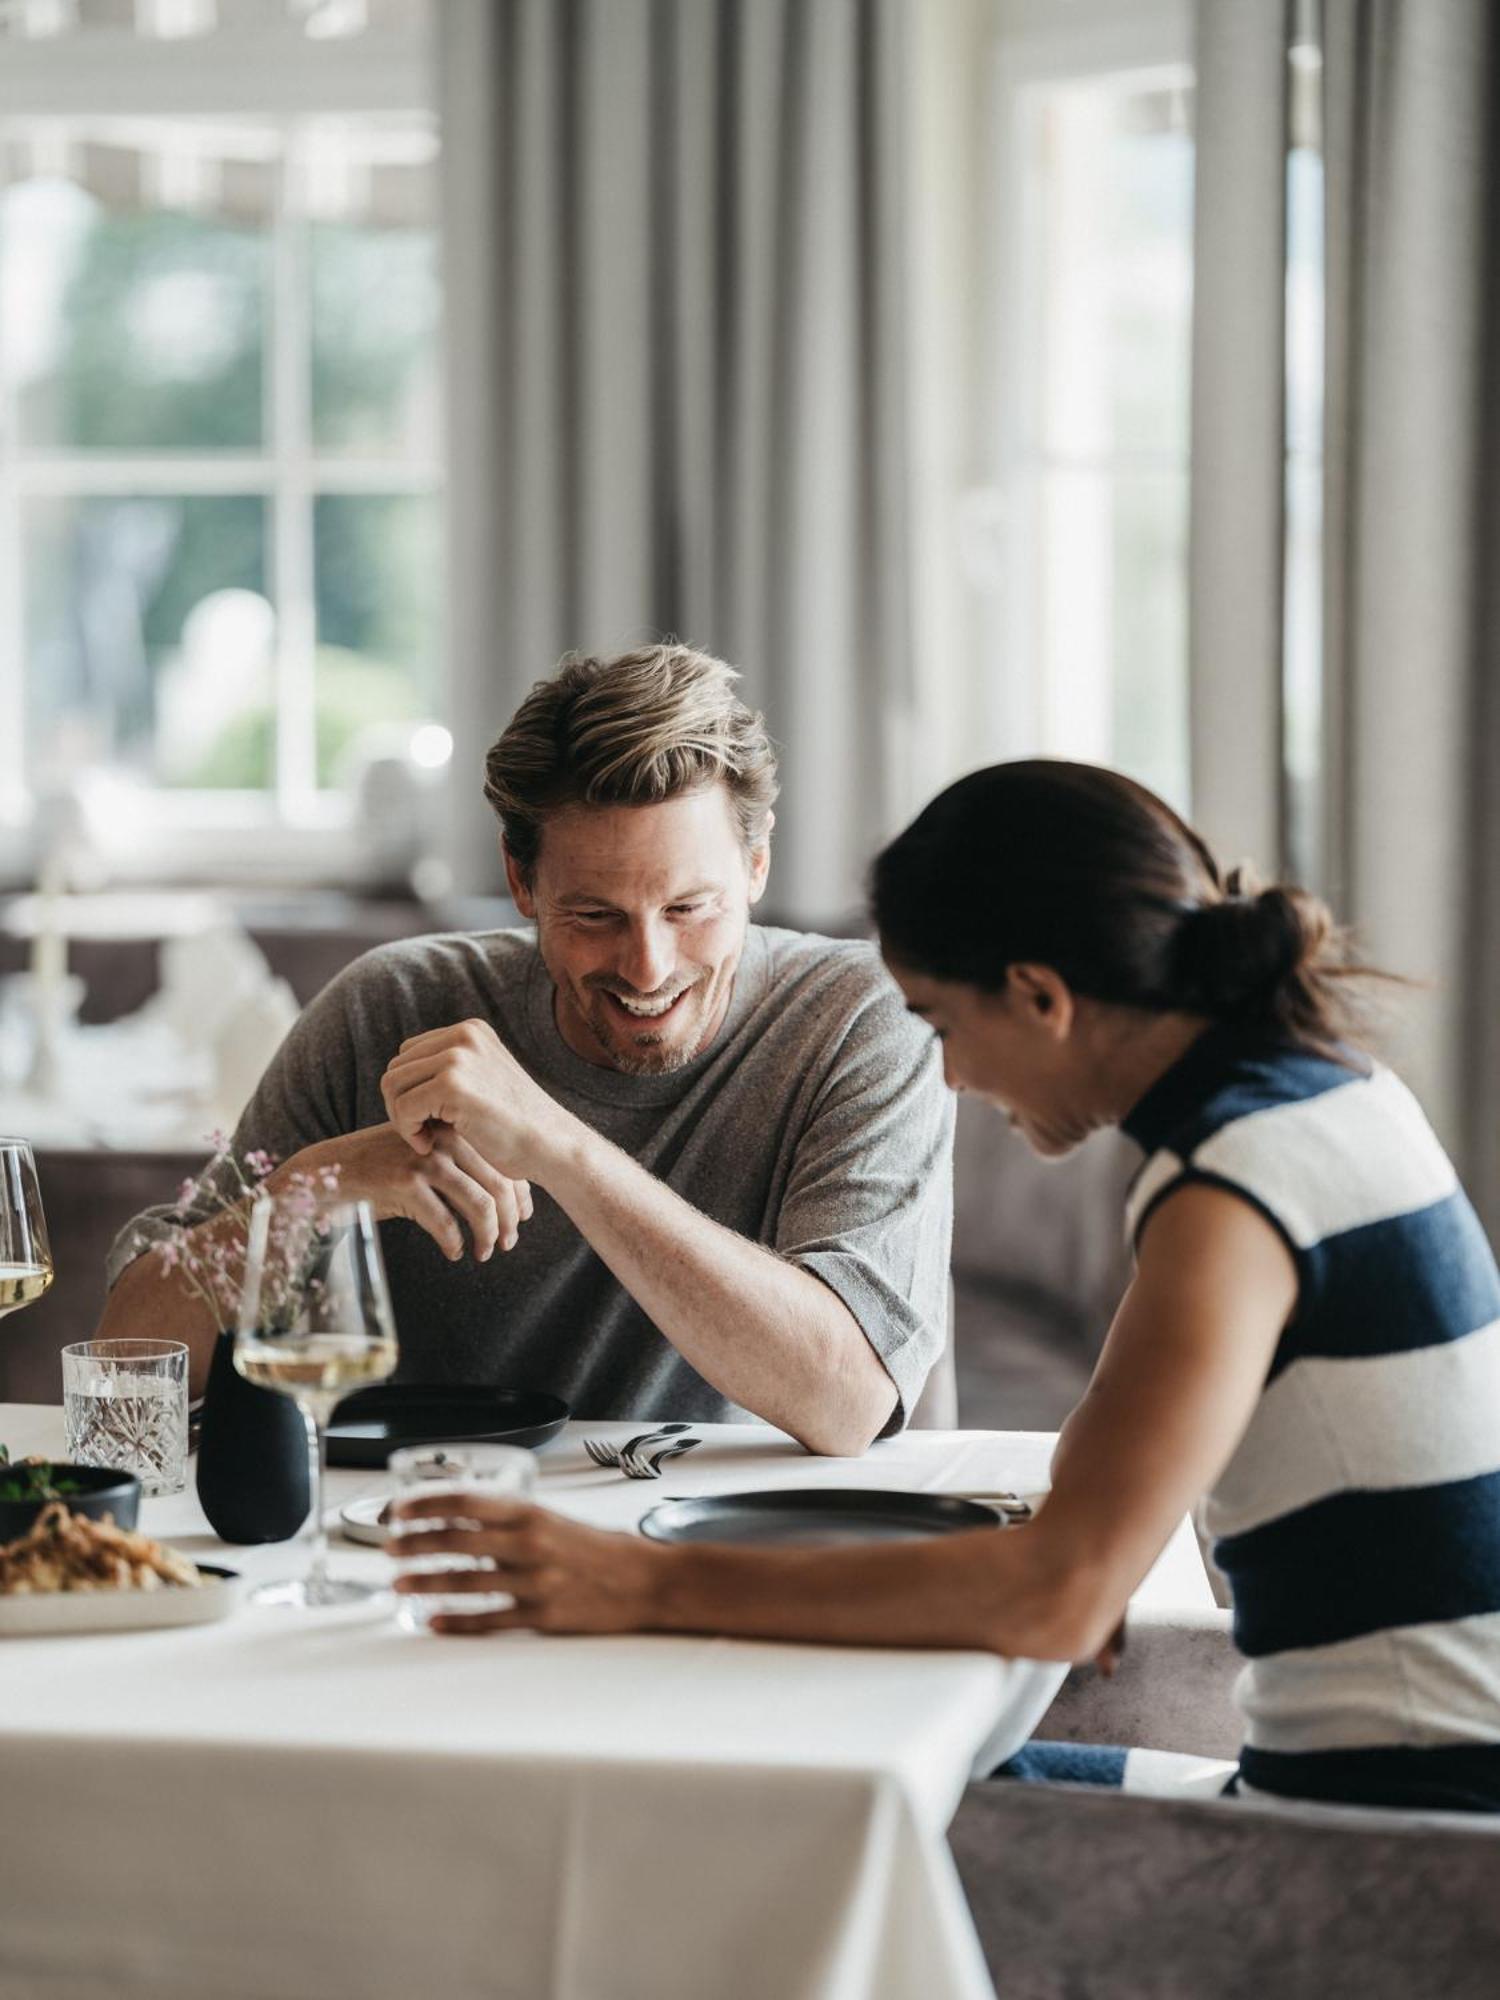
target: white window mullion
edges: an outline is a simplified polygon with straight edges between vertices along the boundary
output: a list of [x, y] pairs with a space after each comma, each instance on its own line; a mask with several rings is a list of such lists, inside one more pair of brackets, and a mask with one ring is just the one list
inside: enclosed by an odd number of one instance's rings
[[298, 138], [289, 132], [272, 228], [272, 336], [269, 348], [271, 432], [275, 471], [271, 513], [272, 590], [278, 620], [277, 679], [276, 790], [282, 813], [293, 822], [307, 819], [316, 795], [316, 618], [311, 430], [311, 346], [307, 227], [299, 195], [301, 176]]
[[11, 471], [21, 493], [48, 497], [225, 496], [268, 494], [273, 486], [273, 468], [270, 459], [236, 455], [144, 455], [70, 452], [14, 454]]
[[420, 497], [439, 492], [444, 482], [439, 464], [371, 457], [355, 459], [319, 458], [312, 462], [308, 472], [314, 489], [319, 495], [371, 495], [377, 497], [392, 495]]

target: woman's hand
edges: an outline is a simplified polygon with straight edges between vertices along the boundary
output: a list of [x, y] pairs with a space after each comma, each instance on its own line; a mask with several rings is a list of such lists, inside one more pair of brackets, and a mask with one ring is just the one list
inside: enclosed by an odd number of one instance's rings
[[436, 1516], [442, 1526], [408, 1529], [387, 1539], [386, 1551], [399, 1563], [434, 1554], [458, 1554], [480, 1562], [478, 1569], [400, 1574], [394, 1587], [405, 1594], [506, 1591], [516, 1600], [511, 1608], [478, 1614], [434, 1616], [432, 1630], [466, 1635], [525, 1627], [551, 1633], [615, 1633], [650, 1629], [661, 1571], [672, 1554], [635, 1536], [587, 1528], [549, 1511], [514, 1500], [464, 1496], [461, 1501], [467, 1526], [448, 1524], [456, 1502], [451, 1494], [417, 1495], [391, 1504], [390, 1519], [408, 1524]]

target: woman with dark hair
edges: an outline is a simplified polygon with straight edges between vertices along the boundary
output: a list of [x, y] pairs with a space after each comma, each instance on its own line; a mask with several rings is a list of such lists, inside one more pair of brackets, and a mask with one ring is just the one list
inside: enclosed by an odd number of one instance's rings
[[1350, 982], [1360, 975], [1323, 905], [1301, 892], [1221, 877], [1204, 843], [1160, 799], [1113, 772], [1059, 762], [1021, 762], [976, 772], [943, 792], [875, 862], [872, 904], [884, 954], [909, 1003], [942, 1040], [947, 1081], [995, 1103], [1040, 1154], [1058, 1156], [1101, 1127], [1122, 1126], [1146, 1155], [1126, 1205], [1135, 1269], [1085, 1396], [1062, 1430], [1047, 1501], [1027, 1526], [918, 1544], [823, 1552], [655, 1547], [498, 1502], [479, 1529], [433, 1542], [490, 1558], [516, 1594], [516, 1609], [454, 1628], [676, 1629], [807, 1640], [990, 1648], [1007, 1655], [1083, 1661], [1107, 1651], [1128, 1600], [1186, 1509], [1198, 1503], [1233, 1596], [1247, 1734], [1238, 1772], [1246, 1790], [1311, 1799], [1500, 1811], [1500, 1277], [1481, 1229], [1418, 1105], [1396, 1077], [1360, 1050]]

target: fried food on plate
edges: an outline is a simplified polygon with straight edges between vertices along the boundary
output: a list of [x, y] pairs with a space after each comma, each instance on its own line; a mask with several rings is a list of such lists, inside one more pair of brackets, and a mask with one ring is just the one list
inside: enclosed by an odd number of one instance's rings
[[0, 1594], [46, 1594], [84, 1591], [155, 1590], [165, 1587], [198, 1587], [204, 1578], [186, 1557], [140, 1534], [119, 1529], [109, 1517], [98, 1520], [70, 1512], [63, 1504], [55, 1503], [44, 1509], [27, 1533], [0, 1547]]

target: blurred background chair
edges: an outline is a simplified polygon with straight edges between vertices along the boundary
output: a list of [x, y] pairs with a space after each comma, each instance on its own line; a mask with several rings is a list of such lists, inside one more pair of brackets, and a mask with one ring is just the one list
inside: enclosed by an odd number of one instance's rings
[[202, 1167], [203, 1152], [134, 1152], [79, 1149], [37, 1151], [36, 1158], [55, 1270], [54, 1284], [42, 1300], [0, 1323], [0, 1401], [58, 1403], [62, 1397], [59, 1352], [65, 1344], [91, 1337], [105, 1301], [105, 1259], [118, 1231], [145, 1206], [172, 1199], [183, 1178]]
[[1077, 1787], [994, 1782], [969, 1786], [950, 1831], [951, 1844], [997, 1993], [1005, 2000], [1317, 2000], [1493, 2000], [1500, 1957], [1500, 1827], [1481, 1817], [1341, 1809], [1309, 1817], [1239, 1801], [1186, 1802]]
[[[1500, 1824], [1484, 1816], [1291, 1807], [1236, 1800], [1191, 1801], [1135, 1796], [1104, 1789], [983, 1780], [968, 1787], [950, 1830], [950, 1842], [997, 1992], [1007, 2000], [1305, 2000], [1491, 2000], [1500, 1963]], [[1037, 1730], [1038, 1737], [1187, 1751], [1232, 1758], [1240, 1738], [1231, 1689], [1240, 1664], [1228, 1637], [1227, 1614], [1186, 1613], [1130, 1624], [1123, 1660], [1112, 1678], [1077, 1669]]]

